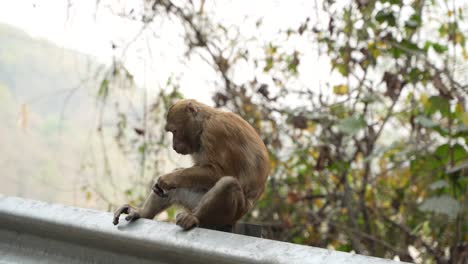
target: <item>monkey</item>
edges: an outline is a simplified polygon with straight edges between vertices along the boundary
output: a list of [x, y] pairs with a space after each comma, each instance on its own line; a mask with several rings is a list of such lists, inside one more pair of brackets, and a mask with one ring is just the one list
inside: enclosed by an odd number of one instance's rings
[[130, 222], [140, 218], [152, 219], [158, 214], [174, 204], [182, 206], [185, 210], [176, 216], [176, 224], [184, 230], [188, 230], [194, 227], [204, 227], [214, 229], [226, 227], [232, 228], [239, 219], [248, 212], [263, 193], [270, 170], [268, 151], [262, 139], [253, 127], [246, 121], [236, 114], [211, 107], [192, 99], [183, 99], [169, 107], [166, 117], [165, 131], [172, 133], [172, 148], [179, 154], [192, 156], [193, 167], [178, 169], [170, 173], [159, 176], [153, 185], [149, 195], [141, 207], [136, 207], [126, 204], [117, 209], [114, 214], [113, 224], [118, 225], [120, 214], [127, 214], [125, 219]]

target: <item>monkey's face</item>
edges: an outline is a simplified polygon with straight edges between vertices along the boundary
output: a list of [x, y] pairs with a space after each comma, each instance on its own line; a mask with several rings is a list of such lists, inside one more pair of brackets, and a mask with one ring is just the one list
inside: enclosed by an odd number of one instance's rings
[[190, 138], [186, 135], [187, 130], [182, 125], [178, 126], [174, 126], [168, 130], [168, 131], [172, 133], [173, 139], [172, 148], [178, 153], [184, 155], [189, 154], [193, 154], [191, 153], [195, 152], [192, 148], [192, 146]]
[[200, 148], [200, 132], [201, 124], [198, 123], [193, 112], [188, 111], [184, 108], [180, 109], [174, 107], [169, 110], [167, 117], [167, 122], [165, 130], [172, 133], [173, 137], [173, 149], [178, 153], [183, 155], [192, 154], [198, 152]]

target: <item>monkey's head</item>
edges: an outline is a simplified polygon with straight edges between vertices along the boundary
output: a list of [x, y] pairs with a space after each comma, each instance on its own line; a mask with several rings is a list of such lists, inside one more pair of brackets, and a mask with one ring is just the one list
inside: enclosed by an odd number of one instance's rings
[[199, 112], [201, 104], [194, 100], [181, 100], [169, 108], [167, 115], [167, 121], [165, 130], [173, 134], [173, 148], [177, 153], [185, 155], [195, 153], [199, 151], [201, 145], [200, 138], [202, 131], [202, 120]]

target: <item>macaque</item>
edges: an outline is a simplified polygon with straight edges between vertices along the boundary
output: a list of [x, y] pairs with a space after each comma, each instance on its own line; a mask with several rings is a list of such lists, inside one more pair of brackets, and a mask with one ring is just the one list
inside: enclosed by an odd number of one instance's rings
[[231, 227], [245, 214], [251, 209], [264, 190], [269, 171], [269, 158], [267, 150], [262, 140], [253, 127], [236, 114], [215, 109], [194, 100], [181, 100], [169, 108], [165, 130], [173, 134], [173, 149], [178, 153], [184, 155], [191, 155], [194, 165], [188, 168], [179, 169], [159, 177], [153, 186], [152, 190], [141, 208], [137, 208], [129, 205], [124, 205], [115, 211], [113, 222], [117, 226], [120, 214], [128, 214], [125, 219], [130, 222], [140, 218], [152, 219], [156, 215], [174, 204], [182, 206], [187, 211], [177, 214], [175, 223], [185, 230], [191, 229], [196, 226], [216, 229], [226, 227]]

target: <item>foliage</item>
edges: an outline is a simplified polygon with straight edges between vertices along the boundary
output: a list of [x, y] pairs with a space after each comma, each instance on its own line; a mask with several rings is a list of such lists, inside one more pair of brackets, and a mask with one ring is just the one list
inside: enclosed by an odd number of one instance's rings
[[[459, 69], [466, 65], [467, 53], [463, 25], [467, 6], [457, 1], [407, 1], [391, 0], [321, 1], [321, 17], [305, 18], [302, 24], [281, 34], [286, 42], [263, 44], [263, 54], [250, 52], [241, 36], [232, 37], [226, 28], [211, 20], [203, 8], [203, 3], [183, 2], [179, 5], [168, 0], [152, 1], [140, 18], [147, 26], [155, 16], [164, 13], [185, 27], [187, 54], [202, 56], [218, 74], [214, 79], [221, 85], [213, 98], [215, 105], [237, 112], [257, 129], [269, 148], [272, 171], [265, 194], [245, 220], [263, 222], [270, 238], [390, 258], [397, 256], [402, 260], [418, 262], [461, 263], [468, 253], [467, 234], [468, 131], [467, 86]], [[306, 87], [298, 82], [302, 74], [315, 74], [301, 64], [306, 59], [301, 51], [292, 49], [290, 43], [299, 40], [314, 43], [331, 69], [329, 81], [320, 87]], [[142, 158], [165, 142], [161, 134], [121, 144], [129, 153], [139, 152]], [[254, 77], [241, 83], [233, 79], [234, 70], [247, 64], [253, 68]], [[169, 95], [163, 92], [155, 102], [165, 108], [168, 102], [178, 97], [177, 89], [169, 89]], [[107, 79], [100, 84], [99, 95], [106, 98], [110, 90]], [[123, 114], [118, 133], [130, 133]], [[142, 132], [156, 131], [147, 124]], [[298, 102], [291, 106], [291, 98]]]

